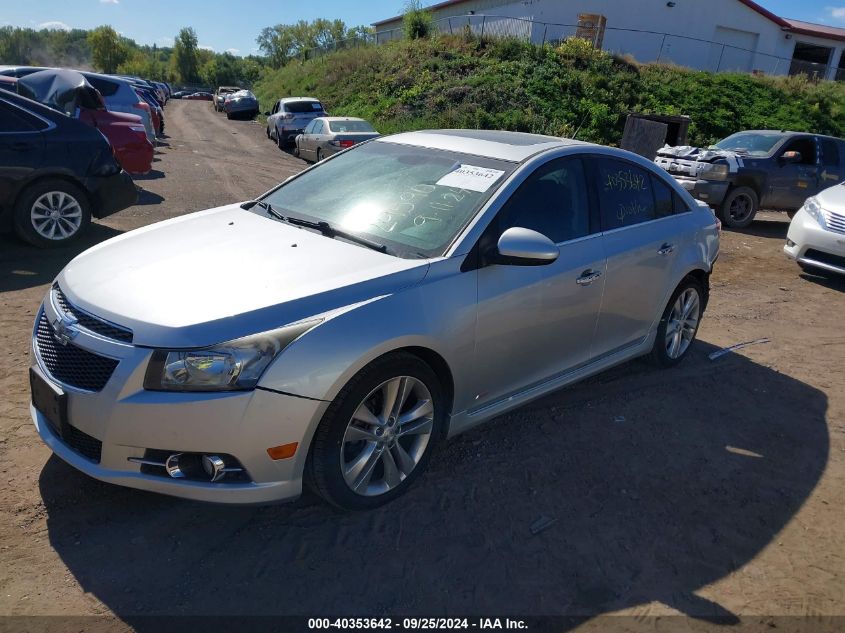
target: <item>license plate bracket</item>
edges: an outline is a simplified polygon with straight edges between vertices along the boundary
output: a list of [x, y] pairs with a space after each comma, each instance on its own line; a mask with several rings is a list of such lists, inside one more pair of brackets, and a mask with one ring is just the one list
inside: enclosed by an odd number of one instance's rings
[[29, 372], [32, 402], [36, 409], [43, 414], [55, 433], [61, 437], [65, 437], [65, 430], [68, 425], [67, 406], [67, 394], [52, 385], [43, 378], [33, 367]]

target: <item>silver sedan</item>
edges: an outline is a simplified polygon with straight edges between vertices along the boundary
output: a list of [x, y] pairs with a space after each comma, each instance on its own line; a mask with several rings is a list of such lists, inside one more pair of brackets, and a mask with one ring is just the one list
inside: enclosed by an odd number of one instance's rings
[[314, 162], [318, 162], [326, 158], [363, 141], [378, 137], [379, 133], [366, 120], [350, 117], [321, 117], [313, 120], [307, 125], [302, 134], [296, 137], [294, 153], [304, 159]]
[[566, 385], [639, 356], [648, 355], [658, 366], [673, 367], [689, 353], [707, 304], [710, 274], [719, 250], [719, 221], [663, 171], [639, 156], [616, 149], [530, 134], [469, 130], [433, 130], [378, 138], [318, 163], [255, 200], [178, 217], [113, 238], [79, 255], [60, 272], [37, 314], [32, 343], [32, 421], [43, 440], [62, 460], [103, 481], [193, 499], [231, 503], [260, 503], [298, 497], [306, 481], [330, 503], [346, 509], [374, 508], [405, 492], [421, 474], [439, 442]]

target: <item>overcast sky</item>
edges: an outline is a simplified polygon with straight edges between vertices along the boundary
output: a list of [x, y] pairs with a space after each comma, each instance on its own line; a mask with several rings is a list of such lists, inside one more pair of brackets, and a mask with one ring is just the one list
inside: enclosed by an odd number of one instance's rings
[[[405, 3], [400, 0], [110, 0], [0, 0], [0, 24], [28, 27], [91, 28], [104, 24], [111, 24], [116, 30], [142, 44], [172, 45], [174, 36], [182, 26], [193, 26], [198, 34], [199, 44], [219, 52], [229, 50], [235, 54], [244, 55], [257, 52], [255, 38], [263, 27], [279, 23], [291, 23], [301, 19], [312, 20], [320, 17], [341, 19], [349, 25], [367, 24], [401, 13]], [[845, 27], [845, 0], [834, 0], [839, 5], [823, 0], [757, 0], [766, 8], [781, 16]]]

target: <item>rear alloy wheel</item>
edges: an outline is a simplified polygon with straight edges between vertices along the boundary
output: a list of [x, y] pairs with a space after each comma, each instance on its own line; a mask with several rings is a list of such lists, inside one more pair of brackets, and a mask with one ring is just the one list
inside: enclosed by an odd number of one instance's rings
[[15, 207], [14, 223], [16, 232], [23, 240], [40, 247], [60, 247], [72, 242], [90, 222], [91, 217], [89, 203], [85, 192], [75, 185], [63, 180], [47, 180], [36, 184], [22, 194]]
[[738, 229], [745, 228], [752, 223], [757, 212], [759, 203], [757, 195], [754, 190], [749, 187], [737, 187], [729, 191], [721, 207], [720, 215], [722, 220], [725, 225], [731, 228]]
[[704, 308], [703, 291], [700, 283], [692, 277], [686, 277], [674, 292], [662, 316], [652, 351], [652, 358], [658, 365], [666, 367], [672, 366], [680, 362], [688, 352], [696, 336]]
[[418, 357], [403, 352], [380, 358], [357, 374], [340, 393], [326, 412], [315, 434], [310, 461], [310, 481], [320, 495], [335, 506], [351, 510], [374, 508], [390, 501], [404, 492], [424, 469], [441, 432], [444, 416], [445, 401], [441, 387], [432, 369]]

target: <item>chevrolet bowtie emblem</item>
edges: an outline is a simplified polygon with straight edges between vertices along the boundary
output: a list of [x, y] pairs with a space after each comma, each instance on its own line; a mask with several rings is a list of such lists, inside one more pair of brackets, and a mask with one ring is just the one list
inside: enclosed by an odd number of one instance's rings
[[77, 320], [66, 316], [61, 316], [52, 322], [53, 332], [54, 339], [60, 344], [65, 346], [78, 335], [78, 330], [74, 327], [77, 323]]

